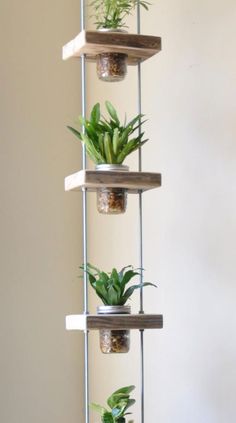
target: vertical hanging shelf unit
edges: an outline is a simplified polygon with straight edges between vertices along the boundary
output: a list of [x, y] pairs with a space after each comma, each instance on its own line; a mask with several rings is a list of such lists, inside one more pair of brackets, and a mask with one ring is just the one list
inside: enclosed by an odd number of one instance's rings
[[[161, 329], [163, 325], [163, 316], [159, 314], [145, 314], [143, 306], [143, 287], [140, 291], [140, 309], [139, 314], [90, 314], [88, 308], [88, 278], [86, 266], [88, 262], [87, 245], [87, 191], [97, 191], [105, 188], [112, 190], [120, 189], [126, 192], [138, 195], [139, 211], [139, 268], [143, 269], [143, 243], [142, 196], [143, 192], [161, 186], [161, 174], [142, 171], [142, 162], [141, 151], [139, 147], [139, 172], [127, 171], [123, 172], [114, 170], [86, 170], [86, 149], [83, 145], [83, 161], [81, 170], [65, 178], [65, 191], [81, 191], [83, 196], [83, 260], [85, 264], [84, 273], [84, 306], [83, 314], [66, 316], [66, 330], [79, 330], [84, 332], [84, 373], [85, 403], [85, 423], [90, 423], [89, 408], [89, 362], [88, 358], [89, 348], [89, 330], [96, 330], [125, 331], [137, 328], [140, 332], [140, 358], [141, 378], [140, 409], [141, 423], [144, 423], [144, 329]], [[86, 119], [86, 61], [96, 61], [100, 55], [118, 54], [123, 55], [128, 65], [137, 65], [138, 95], [138, 113], [141, 114], [141, 63], [150, 58], [161, 50], [161, 37], [140, 34], [140, 3], [137, 8], [137, 20], [138, 34], [115, 32], [89, 31], [85, 29], [85, 7], [84, 0], [81, 0], [81, 32], [63, 47], [63, 61], [72, 58], [81, 58], [81, 63], [82, 117]], [[140, 284], [143, 285], [143, 274], [141, 270], [140, 277]]]

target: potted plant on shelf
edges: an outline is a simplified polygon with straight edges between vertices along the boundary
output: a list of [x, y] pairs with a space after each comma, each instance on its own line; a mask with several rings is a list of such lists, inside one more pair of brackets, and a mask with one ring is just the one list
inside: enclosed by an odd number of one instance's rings
[[[127, 26], [125, 20], [132, 13], [138, 4], [148, 11], [149, 2], [143, 0], [94, 0], [90, 3], [94, 11], [93, 16], [95, 19], [96, 29], [101, 31], [118, 32], [127, 32], [122, 29]], [[114, 82], [123, 80], [127, 72], [127, 55], [123, 53], [114, 53], [106, 52], [97, 55], [97, 73], [99, 78], [104, 81]]]
[[[126, 411], [132, 406], [136, 403], [135, 399], [130, 399], [130, 394], [136, 387], [132, 385], [125, 387], [121, 388], [113, 393], [107, 400], [107, 404], [111, 410], [108, 410], [104, 407], [100, 405], [95, 403], [91, 403], [90, 406], [91, 408], [100, 414], [102, 423], [126, 423], [126, 416], [132, 414]], [[133, 423], [133, 419], [131, 422], [129, 419], [128, 423]]]
[[[117, 112], [112, 104], [106, 100], [106, 108], [109, 115], [109, 119], [101, 117], [100, 106], [98, 102], [93, 108], [89, 119], [85, 119], [80, 116], [79, 121], [84, 127], [84, 133], [68, 125], [70, 131], [85, 144], [87, 153], [91, 159], [96, 165], [96, 170], [119, 171], [129, 171], [128, 166], [124, 166], [123, 162], [128, 155], [144, 145], [149, 139], [143, 140], [144, 132], [134, 137], [134, 132], [140, 128], [144, 122], [142, 119], [144, 115], [139, 114], [127, 123], [121, 124]], [[125, 212], [127, 200], [127, 193], [125, 189], [121, 188], [102, 188], [97, 191], [97, 206], [100, 213], [116, 214]]]
[[[130, 298], [135, 290], [147, 286], [157, 286], [154, 284], [149, 282], [145, 282], [141, 284], [132, 285], [127, 288], [127, 284], [136, 276], [140, 276], [140, 269], [133, 269], [133, 266], [129, 265], [123, 268], [118, 272], [116, 268], [107, 273], [88, 263], [85, 269], [84, 265], [80, 267], [87, 272], [90, 284], [98, 296], [103, 301], [103, 306], [98, 306], [97, 309], [98, 314], [131, 314], [131, 307], [125, 304]], [[122, 330], [102, 329], [100, 332], [100, 348], [103, 353], [125, 353], [129, 351], [130, 343], [130, 330]]]

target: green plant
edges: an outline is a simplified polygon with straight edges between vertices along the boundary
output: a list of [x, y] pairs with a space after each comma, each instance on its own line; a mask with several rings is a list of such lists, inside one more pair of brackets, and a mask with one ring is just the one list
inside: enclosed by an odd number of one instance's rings
[[[102, 423], [125, 423], [126, 421], [125, 416], [132, 413], [126, 413], [127, 409], [135, 403], [135, 399], [130, 399], [130, 393], [134, 390], [135, 386], [131, 385], [132, 386], [124, 387], [116, 391], [107, 399], [107, 403], [111, 411], [107, 410], [106, 408], [94, 403], [90, 404], [90, 407], [101, 415], [101, 419]], [[131, 421], [127, 423], [132, 423]]]
[[[88, 263], [86, 269], [89, 279], [90, 284], [102, 301], [104, 305], [124, 305], [131, 296], [135, 290], [145, 286], [157, 286], [149, 282], [146, 282], [142, 284], [133, 285], [126, 289], [126, 285], [129, 283], [132, 278], [140, 274], [139, 269], [135, 269], [130, 265], [123, 268], [118, 273], [117, 269], [113, 268], [112, 272], [108, 273], [99, 270], [99, 269]], [[81, 266], [82, 269], [85, 269], [85, 266]]]
[[145, 0], [128, 0], [93, 0], [90, 5], [93, 7], [94, 11], [93, 17], [96, 19], [95, 24], [97, 29], [102, 28], [121, 28], [126, 26], [124, 21], [133, 11], [139, 2], [144, 9], [148, 10], [149, 3]]
[[129, 122], [121, 125], [116, 111], [112, 104], [108, 101], [105, 101], [106, 107], [109, 114], [109, 120], [101, 116], [100, 111], [100, 104], [98, 103], [93, 107], [89, 120], [85, 119], [81, 116], [79, 116], [79, 121], [84, 127], [84, 131], [79, 131], [68, 125], [68, 129], [85, 144], [87, 153], [93, 162], [97, 164], [122, 164], [127, 155], [136, 150], [149, 140], [142, 140], [144, 133], [140, 133], [138, 136], [131, 138], [131, 135], [143, 125], [142, 119], [143, 115], [139, 114]]

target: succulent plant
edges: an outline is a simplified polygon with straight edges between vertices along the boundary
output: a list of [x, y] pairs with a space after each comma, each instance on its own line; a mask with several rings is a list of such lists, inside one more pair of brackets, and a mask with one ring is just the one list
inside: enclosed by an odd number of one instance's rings
[[144, 0], [127, 0], [93, 0], [90, 4], [94, 10], [95, 24], [97, 29], [102, 28], [113, 28], [113, 29], [125, 27], [125, 18], [130, 15], [138, 4], [139, 3], [144, 9], [148, 10], [148, 5], [151, 4]]
[[[156, 287], [156, 285], [152, 283], [148, 282], [142, 283], [144, 284], [133, 285], [126, 289], [126, 285], [129, 283], [132, 278], [140, 274], [140, 269], [135, 269], [130, 265], [123, 268], [118, 272], [116, 268], [113, 268], [112, 272], [108, 273], [100, 270], [92, 265], [88, 263], [86, 267], [86, 271], [89, 277], [90, 284], [97, 294], [102, 301], [104, 305], [124, 305], [131, 296], [135, 290], [145, 286], [152, 286]], [[80, 267], [84, 270], [85, 266]]]
[[[112, 411], [108, 410], [104, 407], [94, 403], [90, 403], [90, 407], [101, 415], [101, 419], [102, 423], [125, 423], [126, 421], [125, 416], [131, 414], [126, 412], [128, 408], [132, 406], [135, 402], [135, 400], [130, 398], [130, 393], [134, 390], [135, 386], [131, 385], [126, 387], [121, 388], [113, 393], [107, 400], [107, 404]], [[128, 423], [132, 423], [130, 420]]]
[[144, 121], [142, 121], [143, 115], [139, 114], [126, 124], [126, 121], [122, 126], [121, 124], [114, 106], [108, 101], [105, 102], [109, 116], [109, 120], [101, 116], [99, 103], [95, 104], [91, 112], [89, 121], [81, 116], [79, 116], [79, 121], [81, 125], [84, 125], [84, 133], [68, 125], [68, 129], [85, 144], [87, 153], [93, 162], [97, 164], [122, 164], [124, 160], [128, 155], [142, 146], [148, 139], [142, 140], [144, 132], [132, 137], [133, 133], [140, 128]]

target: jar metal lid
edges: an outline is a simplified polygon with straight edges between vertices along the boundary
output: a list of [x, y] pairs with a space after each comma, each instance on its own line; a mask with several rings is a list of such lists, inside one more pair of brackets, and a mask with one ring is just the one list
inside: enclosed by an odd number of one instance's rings
[[106, 171], [129, 171], [129, 167], [125, 165], [113, 164], [98, 164], [95, 169], [97, 170]]
[[100, 314], [130, 314], [131, 312], [131, 307], [128, 305], [117, 305], [109, 306], [103, 305], [105, 306], [98, 306], [97, 309], [97, 313]]

